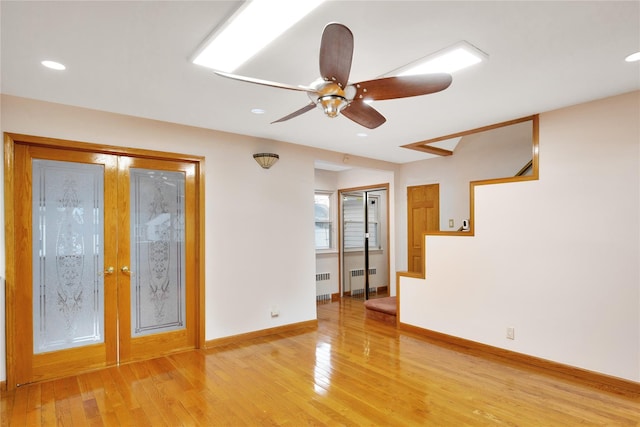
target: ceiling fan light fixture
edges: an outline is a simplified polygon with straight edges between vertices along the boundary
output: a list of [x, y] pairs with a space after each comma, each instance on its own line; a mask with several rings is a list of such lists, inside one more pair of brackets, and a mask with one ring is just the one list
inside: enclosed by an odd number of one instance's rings
[[452, 46], [448, 47], [411, 63], [396, 70], [392, 74], [398, 76], [404, 76], [434, 73], [453, 73], [472, 66], [488, 59], [488, 55], [466, 41], [462, 41]]
[[325, 0], [272, 0], [268, 1], [258, 0], [246, 1], [221, 27], [213, 32], [198, 49], [192, 60], [195, 64], [226, 72], [232, 72], [321, 4]]
[[334, 94], [330, 94], [319, 97], [317, 102], [324, 112], [328, 117], [337, 117], [342, 110], [348, 105], [347, 99], [342, 96]]

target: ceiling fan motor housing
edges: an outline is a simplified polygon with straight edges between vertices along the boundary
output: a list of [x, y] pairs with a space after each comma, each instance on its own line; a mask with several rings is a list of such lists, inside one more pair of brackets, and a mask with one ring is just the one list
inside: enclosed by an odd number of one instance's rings
[[355, 92], [355, 88], [350, 85], [344, 89], [337, 83], [333, 81], [327, 81], [323, 79], [320, 79], [312, 83], [311, 87], [316, 91], [312, 92], [308, 92], [310, 99], [329, 117], [337, 117], [340, 113], [351, 101]]
[[339, 95], [330, 94], [322, 96], [317, 100], [317, 104], [324, 112], [328, 117], [337, 117], [344, 107], [348, 105], [347, 99]]

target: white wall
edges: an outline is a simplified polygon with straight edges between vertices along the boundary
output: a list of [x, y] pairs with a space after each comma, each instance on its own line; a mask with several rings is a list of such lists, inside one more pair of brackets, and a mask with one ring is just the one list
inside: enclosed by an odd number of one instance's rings
[[[407, 226], [406, 219], [407, 187], [431, 184], [439, 184], [440, 205], [440, 231], [457, 231], [462, 225], [462, 221], [470, 218], [470, 205], [469, 182], [480, 180], [513, 177], [532, 157], [532, 120], [516, 124], [464, 136], [457, 145], [452, 156], [435, 158], [403, 164], [396, 178], [397, 185], [396, 189], [397, 201], [395, 208], [398, 220], [396, 227], [405, 239]], [[408, 257], [406, 243], [397, 248], [397, 263], [399, 271], [407, 270]], [[449, 219], [454, 220], [454, 227], [449, 227]]]
[[[401, 322], [585, 369], [640, 382], [640, 227], [640, 91], [542, 114], [540, 118], [540, 180], [476, 187], [475, 237], [426, 236], [426, 280], [402, 278], [400, 282]], [[506, 327], [515, 327], [515, 340], [506, 340]]]
[[[314, 185], [314, 160], [318, 159], [334, 163], [342, 161], [342, 154], [274, 141], [148, 120], [2, 95], [1, 131], [96, 143], [205, 156], [205, 240], [206, 244], [205, 319], [205, 339], [209, 340], [273, 327], [316, 319], [315, 290], [315, 262], [313, 201]], [[0, 296], [0, 381], [6, 380], [5, 357], [5, 314], [3, 289]], [[251, 154], [260, 151], [272, 151], [280, 154], [280, 160], [269, 170], [260, 169]], [[393, 168], [392, 164], [353, 157], [354, 164], [362, 167]], [[0, 231], [0, 277], [5, 275], [4, 227]], [[279, 307], [280, 316], [272, 319], [269, 310], [273, 304]], [[4, 197], [0, 211], [4, 213]]]
[[[403, 164], [397, 180], [399, 185], [398, 195], [402, 210], [406, 212], [406, 187], [431, 184], [439, 184], [440, 205], [440, 231], [457, 231], [462, 225], [462, 220], [470, 218], [469, 183], [478, 180], [513, 177], [528, 162], [532, 160], [532, 120], [511, 125], [463, 136], [456, 147], [452, 156], [440, 157]], [[454, 227], [449, 227], [449, 219], [454, 219]]]

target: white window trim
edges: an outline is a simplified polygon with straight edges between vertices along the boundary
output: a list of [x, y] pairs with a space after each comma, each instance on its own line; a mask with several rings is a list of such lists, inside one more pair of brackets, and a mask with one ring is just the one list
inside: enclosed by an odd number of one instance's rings
[[[314, 230], [315, 228], [315, 222], [325, 222], [330, 224], [330, 247], [328, 248], [315, 249], [317, 254], [321, 254], [338, 253], [336, 241], [336, 232], [337, 234], [336, 225], [337, 210], [336, 207], [336, 195], [335, 191], [321, 190], [315, 190], [313, 195], [324, 195], [329, 196], [329, 221], [315, 221], [314, 217]], [[314, 247], [315, 245], [315, 236], [314, 238]], [[314, 204], [315, 207], [315, 201]]]

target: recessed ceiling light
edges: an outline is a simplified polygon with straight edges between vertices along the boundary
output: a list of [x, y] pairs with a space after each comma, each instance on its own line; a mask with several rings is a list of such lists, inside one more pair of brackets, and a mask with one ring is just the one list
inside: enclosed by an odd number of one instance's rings
[[243, 4], [225, 24], [212, 34], [198, 50], [194, 59], [193, 63], [226, 72], [232, 72], [314, 9], [321, 4], [324, 0], [274, 0], [270, 1], [254, 0]]
[[632, 54], [627, 56], [625, 59], [626, 62], [635, 62], [640, 61], [640, 52], [636, 52]]
[[251, 111], [251, 113], [259, 115], [264, 114], [265, 114], [266, 111], [264, 109], [260, 108], [252, 108]]
[[44, 60], [40, 63], [44, 66], [51, 69], [58, 70], [65, 70], [66, 66], [58, 62], [53, 61], [49, 60]]
[[356, 134], [359, 137], [367, 137], [368, 135], [369, 134], [362, 132], [360, 132]]
[[398, 69], [392, 74], [400, 76], [433, 73], [453, 73], [481, 62], [488, 59], [488, 55], [473, 46], [467, 42], [463, 41], [454, 45], [434, 53]]

